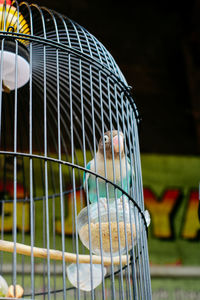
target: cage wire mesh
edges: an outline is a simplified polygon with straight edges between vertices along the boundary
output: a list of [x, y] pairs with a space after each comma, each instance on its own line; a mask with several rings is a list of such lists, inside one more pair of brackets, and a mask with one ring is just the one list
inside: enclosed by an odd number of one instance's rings
[[[56, 12], [27, 2], [1, 1], [0, 6], [0, 168], [0, 275], [11, 285], [15, 287], [13, 291], [14, 296], [18, 296], [18, 284], [24, 289], [23, 298], [42, 299], [50, 298], [59, 299], [151, 299], [151, 292], [147, 240], [147, 215], [144, 210], [140, 156], [137, 126], [138, 113], [125, 78], [111, 55], [97, 39], [80, 25]], [[9, 294], [1, 290], [1, 297]], [[0, 279], [0, 289], [3, 287]]]

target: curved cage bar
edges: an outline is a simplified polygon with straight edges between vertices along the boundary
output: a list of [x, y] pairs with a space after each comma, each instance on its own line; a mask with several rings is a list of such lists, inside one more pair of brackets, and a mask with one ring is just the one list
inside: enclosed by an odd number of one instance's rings
[[85, 299], [151, 299], [151, 290], [148, 255], [147, 234], [148, 219], [144, 207], [138, 133], [138, 113], [125, 78], [111, 55], [99, 41], [80, 25], [56, 12], [27, 2], [5, 1], [0, 7], [0, 203], [0, 273], [8, 283], [15, 286], [13, 293], [17, 296], [18, 283], [24, 288], [24, 298]]

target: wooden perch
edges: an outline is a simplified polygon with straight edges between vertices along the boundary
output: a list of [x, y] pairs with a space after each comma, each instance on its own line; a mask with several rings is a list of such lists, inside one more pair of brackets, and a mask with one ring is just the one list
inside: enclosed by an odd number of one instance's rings
[[[64, 253], [64, 258], [66, 262], [75, 263], [79, 262], [80, 263], [90, 263], [90, 255], [85, 255], [79, 254], [77, 260], [77, 255], [73, 253], [65, 252]], [[28, 256], [31, 256], [31, 246], [23, 245], [25, 244], [16, 243], [16, 253]], [[14, 248], [14, 242], [4, 241], [5, 240], [0, 240], [0, 250], [5, 252], [9, 252], [13, 253], [15, 251]], [[47, 258], [48, 256], [48, 252], [46, 248], [33, 247], [33, 255], [34, 257], [43, 258]], [[63, 255], [62, 251], [57, 250], [49, 249], [49, 255], [50, 259], [55, 260], [61, 260], [63, 259]], [[95, 264], [101, 264], [101, 256], [92, 255], [92, 263]], [[121, 261], [122, 265], [125, 265], [130, 262], [130, 256], [128, 256], [128, 260], [126, 255], [122, 255], [121, 257]], [[110, 266], [111, 264], [111, 258], [109, 257], [103, 257], [103, 262], [104, 266]], [[113, 256], [113, 265], [119, 265], [120, 263], [120, 258], [119, 256], [115, 256], [114, 258]]]

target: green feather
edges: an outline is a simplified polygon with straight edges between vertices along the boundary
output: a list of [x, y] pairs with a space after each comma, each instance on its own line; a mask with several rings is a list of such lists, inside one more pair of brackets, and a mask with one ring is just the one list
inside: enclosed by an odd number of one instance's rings
[[[86, 181], [88, 186], [89, 202], [92, 203], [97, 202], [98, 198], [97, 189], [97, 185], [98, 183], [99, 197], [100, 198], [107, 198], [107, 191], [108, 193], [108, 197], [110, 201], [115, 199], [115, 188], [112, 184], [108, 183], [106, 186], [106, 182], [95, 176], [89, 173], [84, 172], [83, 179], [83, 184], [85, 191], [86, 189]], [[131, 172], [131, 166], [129, 169], [127, 176], [123, 178], [122, 183], [121, 180], [116, 182], [116, 184], [122, 188], [125, 192], [130, 193], [130, 189], [132, 182], [131, 177], [132, 179]], [[116, 189], [116, 195], [117, 199], [121, 197], [123, 193], [117, 187]], [[86, 169], [90, 170], [91, 164], [91, 162], [89, 162], [86, 167]], [[130, 162], [129, 158], [127, 158], [127, 161], [129, 165], [130, 167]]]

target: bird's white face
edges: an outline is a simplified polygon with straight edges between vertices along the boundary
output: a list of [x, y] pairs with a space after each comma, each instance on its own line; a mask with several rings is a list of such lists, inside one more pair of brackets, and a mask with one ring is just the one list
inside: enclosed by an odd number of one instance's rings
[[105, 146], [106, 154], [107, 158], [112, 158], [112, 147], [113, 145], [114, 154], [119, 155], [119, 153], [123, 154], [124, 152], [124, 137], [122, 132], [119, 132], [119, 136], [118, 133], [115, 129], [112, 133], [112, 139], [111, 137], [111, 133], [110, 131], [106, 132], [102, 138], [100, 139], [99, 146], [99, 150], [103, 155], [104, 144]]
[[104, 140], [105, 144], [108, 144], [110, 140], [109, 136], [105, 134], [104, 136]]

